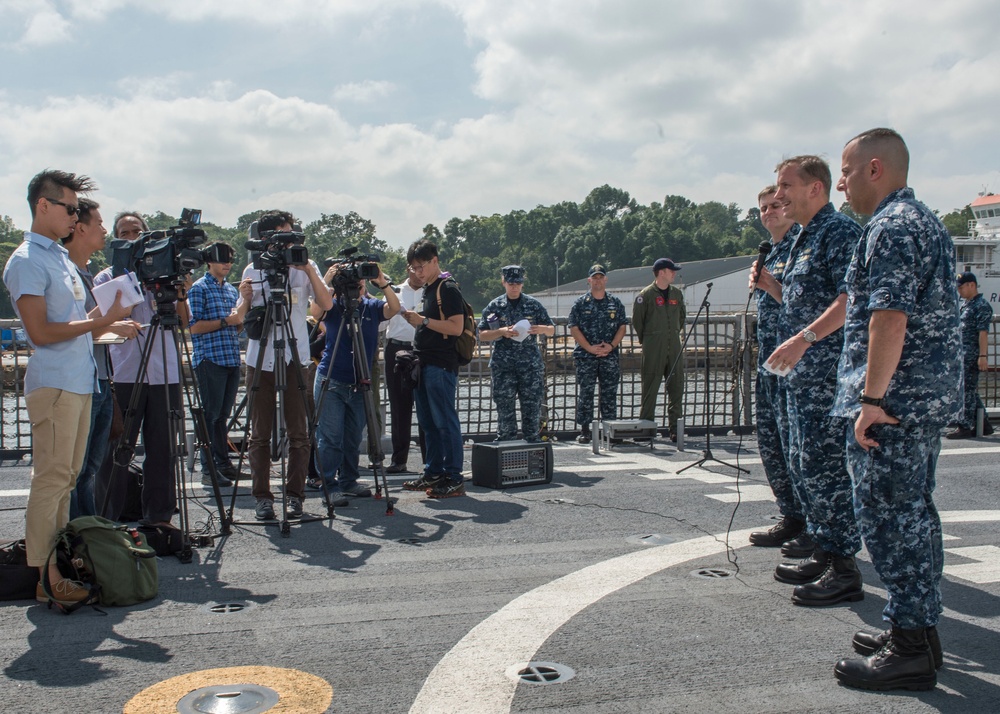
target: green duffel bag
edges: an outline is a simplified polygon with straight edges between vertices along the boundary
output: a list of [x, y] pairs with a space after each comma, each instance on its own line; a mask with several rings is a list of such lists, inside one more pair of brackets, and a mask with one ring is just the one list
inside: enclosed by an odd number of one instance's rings
[[[89, 586], [92, 596], [76, 606], [95, 602], [108, 606], [124, 606], [146, 601], [156, 596], [158, 591], [158, 570], [155, 550], [147, 544], [144, 537], [136, 528], [114, 522], [98, 516], [82, 516], [71, 521], [58, 534], [51, 558], [55, 555], [60, 568], [64, 574]], [[72, 612], [77, 607], [72, 606], [62, 608], [66, 612]]]

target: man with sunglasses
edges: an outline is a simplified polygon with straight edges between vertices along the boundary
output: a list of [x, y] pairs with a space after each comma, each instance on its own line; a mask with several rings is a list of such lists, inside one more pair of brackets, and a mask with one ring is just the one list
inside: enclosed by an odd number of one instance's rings
[[96, 189], [89, 177], [49, 169], [35, 176], [28, 186], [28, 200], [32, 218], [31, 230], [25, 233], [23, 243], [13, 251], [2, 277], [33, 349], [24, 378], [25, 399], [32, 427], [32, 475], [26, 513], [26, 546], [28, 566], [39, 567], [41, 580], [35, 592], [38, 601], [69, 605], [85, 599], [89, 592], [79, 584], [62, 576], [54, 561], [47, 563], [57, 533], [69, 520], [70, 496], [83, 463], [89, 435], [92, 394], [98, 386], [91, 335], [128, 316], [130, 309], [122, 307], [118, 297], [105, 316], [96, 309], [87, 315], [85, 286], [60, 241], [73, 233], [79, 212], [78, 193]]
[[[238, 471], [229, 459], [228, 438], [228, 421], [235, 402], [239, 384], [241, 360], [239, 338], [240, 327], [251, 302], [252, 290], [249, 284], [241, 284], [244, 300], [237, 306], [240, 294], [235, 287], [225, 281], [233, 266], [234, 249], [226, 243], [218, 242], [209, 247], [206, 274], [194, 282], [188, 293], [188, 307], [191, 319], [189, 327], [193, 348], [192, 365], [198, 380], [199, 391], [210, 438], [211, 456], [218, 473], [218, 485], [225, 488], [232, 485], [231, 478], [238, 478]], [[211, 478], [207, 454], [203, 451], [201, 455], [202, 485], [211, 486]]]

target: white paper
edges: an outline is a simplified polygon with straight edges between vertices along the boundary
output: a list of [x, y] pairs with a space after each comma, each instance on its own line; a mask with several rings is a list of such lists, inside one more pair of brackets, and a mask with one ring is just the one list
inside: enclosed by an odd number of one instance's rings
[[792, 370], [792, 366], [786, 366], [779, 369], [773, 367], [769, 362], [765, 362], [763, 366], [770, 373], [780, 377], [784, 377]]
[[531, 323], [526, 319], [522, 319], [513, 326], [513, 328], [517, 333], [518, 336], [511, 338], [517, 342], [521, 342], [529, 336], [528, 333], [531, 327]]
[[107, 282], [94, 286], [93, 291], [94, 297], [102, 314], [107, 314], [114, 303], [117, 294], [120, 290], [122, 294], [121, 305], [128, 307], [143, 302], [143, 296], [138, 281], [133, 273], [126, 273]]

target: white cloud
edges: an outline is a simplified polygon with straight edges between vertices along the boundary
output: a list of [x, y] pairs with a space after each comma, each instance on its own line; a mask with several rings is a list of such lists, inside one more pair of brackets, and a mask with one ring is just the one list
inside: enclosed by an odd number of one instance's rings
[[[0, 96], [0, 154], [10, 158], [0, 170], [0, 206], [22, 201], [23, 185], [38, 168], [57, 165], [95, 175], [107, 201], [152, 212], [199, 204], [211, 221], [228, 225], [247, 210], [284, 204], [310, 221], [321, 213], [356, 211], [374, 220], [386, 240], [405, 245], [429, 221], [441, 226], [452, 216], [481, 215], [561, 201], [581, 201], [592, 188], [610, 182], [647, 204], [675, 192], [696, 201], [715, 200], [749, 206], [781, 156], [804, 152], [826, 154], [837, 169], [843, 141], [872, 125], [893, 125], [907, 138], [914, 156], [912, 182], [928, 204], [945, 212], [970, 201], [986, 182], [997, 191], [995, 119], [1000, 109], [1000, 17], [987, 0], [915, 1], [906, 10], [861, 0], [735, 3], [717, 0], [681, 4], [659, 0], [506, 0], [432, 0], [240, 1], [145, 3], [135, 0], [80, 0], [69, 5], [73, 21], [113, 23], [126, 6], [130, 17], [152, 15], [160, 31], [210, 27], [234, 58], [224, 70], [179, 63], [172, 69], [134, 52], [104, 96], [52, 96], [44, 103], [9, 88]], [[446, 6], [464, 23], [467, 47], [479, 48], [472, 81], [481, 104], [453, 106], [447, 117], [422, 103], [410, 76], [365, 61], [332, 91], [322, 86], [330, 75], [327, 36], [347, 22], [418, 66], [425, 58], [409, 54], [412, 41], [393, 13], [416, 13]], [[241, 75], [240, 53], [260, 51], [242, 40], [250, 24], [286, 37], [304, 27], [302, 43], [274, 56], [280, 61], [272, 76]], [[313, 78], [288, 92], [264, 89], [291, 78]], [[29, 5], [53, 13], [51, 3]]]
[[390, 95], [397, 88], [393, 82], [384, 81], [365, 80], [367, 81], [350, 83], [339, 86], [333, 91], [333, 98], [338, 101], [366, 104], [374, 102]]

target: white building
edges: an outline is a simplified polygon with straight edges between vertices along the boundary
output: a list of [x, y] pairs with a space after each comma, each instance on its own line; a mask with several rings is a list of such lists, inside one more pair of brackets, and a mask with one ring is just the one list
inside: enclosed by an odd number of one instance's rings
[[[704, 299], [708, 285], [712, 286], [708, 301], [712, 314], [742, 312], [747, 306], [749, 292], [747, 286], [750, 266], [756, 258], [755, 254], [751, 255], [683, 263], [674, 284], [683, 291], [688, 314], [694, 315]], [[621, 300], [629, 308], [640, 291], [653, 282], [652, 266], [642, 267], [611, 270], [607, 273], [607, 290]], [[589, 290], [587, 280], [585, 276], [561, 286], [530, 294], [542, 303], [553, 317], [567, 317], [574, 301]], [[750, 309], [755, 312], [756, 302], [751, 300]]]

